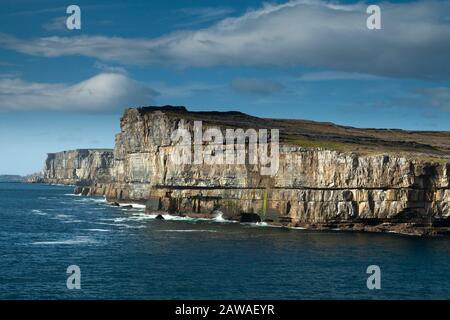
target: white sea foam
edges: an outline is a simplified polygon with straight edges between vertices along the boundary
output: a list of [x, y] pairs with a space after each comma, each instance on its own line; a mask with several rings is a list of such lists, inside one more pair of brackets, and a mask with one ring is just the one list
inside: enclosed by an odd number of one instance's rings
[[[141, 211], [130, 211], [126, 210], [127, 214], [121, 217], [111, 218], [101, 218], [98, 220], [108, 222], [113, 225], [117, 226], [126, 222], [141, 222], [149, 220], [155, 220], [161, 213], [146, 214]], [[171, 221], [196, 222], [200, 222], [227, 223], [233, 223], [237, 222], [224, 219], [222, 213], [218, 212], [214, 218], [200, 218], [184, 216], [180, 216], [167, 214], [161, 214], [164, 220]]]
[[105, 203], [107, 202], [106, 198], [87, 198], [90, 199], [94, 202], [101, 203]]
[[272, 226], [266, 222], [241, 222], [240, 224], [249, 226], [254, 227], [265, 227]]
[[73, 217], [72, 215], [60, 214], [59, 214], [54, 217], [57, 219], [69, 219]]
[[43, 212], [40, 210], [33, 210], [31, 211], [33, 214], [40, 215], [47, 215], [47, 213]]
[[279, 225], [275, 225], [265, 222], [253, 222], [249, 223], [245, 222], [240, 224], [251, 226], [249, 227], [257, 227], [274, 228], [283, 228], [283, 226]]
[[77, 202], [84, 202], [93, 203], [91, 202], [98, 203], [105, 203], [107, 202], [105, 198], [95, 198], [83, 197], [85, 198], [81, 198], [74, 200]]
[[[119, 203], [119, 207], [130, 207], [130, 206], [134, 209], [145, 209], [146, 206], [142, 204], [130, 203]], [[105, 201], [106, 203], [106, 200]]]
[[63, 220], [62, 223], [80, 223], [85, 222], [85, 220]]
[[[218, 213], [214, 218], [203, 218], [184, 216], [179, 216], [167, 214], [161, 214], [161, 215], [165, 220], [172, 221], [180, 221], [192, 222], [203, 221], [208, 222], [229, 223], [234, 223], [237, 221], [228, 220], [224, 219], [222, 213]], [[159, 214], [153, 213], [154, 214], [149, 214], [139, 215], [144, 219], [155, 219]]]
[[307, 230], [307, 228], [303, 227], [288, 227], [289, 229], [300, 230]]
[[211, 220], [214, 220], [216, 222], [232, 222], [228, 220], [227, 221], [224, 217], [223, 219], [223, 213], [218, 211], [217, 213], [216, 211], [216, 216]]
[[389, 230], [391, 231], [386, 231], [389, 233], [401, 235], [414, 236], [418, 236], [418, 235], [413, 233], [401, 232], [393, 230]]
[[70, 193], [72, 194], [63, 194], [66, 196], [72, 196], [81, 197], [81, 194], [76, 194]]
[[146, 226], [144, 225], [131, 225], [123, 223], [117, 223], [99, 222], [94, 222], [94, 224], [96, 224], [110, 226], [125, 228], [134, 229], [146, 228]]
[[[195, 221], [206, 220], [210, 220], [212, 219], [197, 218], [189, 217], [185, 216], [185, 217], [171, 215], [169, 214], [162, 214], [162, 218], [163, 216], [164, 220], [173, 221]], [[148, 215], [150, 219], [154, 219], [159, 215], [155, 214], [152, 214]]]
[[87, 236], [76, 236], [75, 238], [63, 240], [44, 241], [34, 242], [31, 244], [35, 245], [69, 245], [88, 244], [94, 244], [99, 242]]
[[144, 225], [137, 225], [121, 224], [116, 224], [116, 226], [130, 229], [137, 229], [146, 228], [146, 226]]
[[112, 230], [108, 229], [105, 229], [94, 228], [90, 229], [82, 229], [86, 231], [97, 232], [108, 232]]

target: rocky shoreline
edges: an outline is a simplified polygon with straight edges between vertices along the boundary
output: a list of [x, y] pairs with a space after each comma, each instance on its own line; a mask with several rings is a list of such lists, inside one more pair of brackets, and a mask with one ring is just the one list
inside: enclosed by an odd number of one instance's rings
[[[95, 149], [72, 150], [49, 155], [45, 166], [43, 182], [76, 185], [75, 192], [86, 196], [95, 195], [105, 196], [109, 202], [139, 203], [146, 206], [146, 212], [167, 212], [173, 215], [182, 215], [211, 218], [219, 210], [226, 219], [238, 221], [247, 213], [255, 214], [260, 220], [274, 225], [315, 229], [332, 229], [377, 232], [393, 232], [420, 235], [450, 234], [450, 141], [450, 134], [446, 132], [410, 132], [352, 128], [300, 120], [261, 119], [237, 112], [189, 112], [183, 107], [165, 107], [127, 108], [121, 120], [121, 132], [116, 135], [115, 150]], [[179, 127], [193, 132], [194, 121], [203, 121], [204, 130], [215, 128], [224, 131], [230, 128], [278, 128], [280, 132], [279, 171], [273, 176], [261, 176], [261, 164], [176, 165], [169, 160], [176, 147], [171, 140], [171, 133]]]

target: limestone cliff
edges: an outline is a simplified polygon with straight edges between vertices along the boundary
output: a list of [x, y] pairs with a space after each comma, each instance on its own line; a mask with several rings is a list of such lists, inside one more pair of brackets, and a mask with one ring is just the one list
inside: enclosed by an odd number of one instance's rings
[[[358, 129], [308, 121], [292, 120], [262, 119], [236, 112], [190, 112], [182, 107], [148, 107], [127, 109], [121, 120], [121, 132], [117, 135], [113, 161], [109, 153], [82, 155], [78, 152], [50, 156], [46, 166], [46, 178], [50, 181], [69, 183], [78, 179], [91, 185], [76, 190], [85, 194], [105, 195], [109, 201], [146, 203], [147, 212], [168, 211], [173, 214], [200, 216], [210, 216], [221, 210], [225, 218], [238, 220], [243, 213], [257, 213], [263, 221], [282, 225], [317, 228], [335, 228], [377, 231], [399, 231], [419, 233], [446, 233], [450, 214], [450, 134], [446, 132], [420, 132], [393, 130]], [[183, 128], [192, 133], [195, 120], [203, 120], [203, 130], [214, 127], [223, 131], [227, 128], [279, 129], [281, 142], [278, 173], [273, 176], [262, 176], [260, 164], [175, 165], [169, 157], [176, 151], [170, 135], [175, 129]], [[93, 162], [98, 169], [92, 170]]]
[[97, 182], [103, 182], [110, 181], [113, 158], [113, 154], [112, 150], [104, 149], [79, 149], [77, 150], [66, 151], [55, 153], [49, 153], [46, 160], [42, 178], [42, 181], [53, 184], [80, 185], [92, 185]]

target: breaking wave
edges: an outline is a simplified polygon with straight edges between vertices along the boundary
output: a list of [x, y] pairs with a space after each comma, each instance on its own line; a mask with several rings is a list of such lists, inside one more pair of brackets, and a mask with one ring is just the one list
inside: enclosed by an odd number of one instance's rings
[[119, 203], [119, 207], [130, 207], [130, 206], [134, 209], [145, 209], [146, 206], [142, 204], [128, 203]]
[[91, 229], [83, 229], [84, 231], [99, 232], [108, 232], [112, 230], [108, 229], [103, 229], [97, 228], [93, 228]]
[[71, 239], [62, 240], [44, 241], [33, 242], [32, 244], [35, 245], [68, 245], [89, 244], [94, 244], [99, 242], [87, 236], [77, 236]]

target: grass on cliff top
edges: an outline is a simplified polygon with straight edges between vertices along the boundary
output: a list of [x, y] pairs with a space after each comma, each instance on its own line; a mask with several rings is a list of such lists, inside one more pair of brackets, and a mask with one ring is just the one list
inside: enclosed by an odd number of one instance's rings
[[442, 165], [449, 164], [450, 162], [450, 158], [442, 158], [430, 155], [414, 155], [411, 157], [421, 162], [436, 163]]
[[326, 140], [317, 140], [297, 138], [287, 138], [284, 142], [291, 145], [300, 146], [306, 148], [317, 148], [347, 153], [354, 153], [363, 156], [382, 154], [388, 154], [403, 157], [421, 162], [436, 163], [442, 165], [450, 163], [450, 158], [442, 157], [435, 155], [429, 155], [422, 153], [400, 152], [394, 149], [384, 148], [383, 149], [371, 146], [365, 146], [349, 143]]
[[306, 148], [319, 148], [329, 150], [344, 152], [352, 152], [361, 153], [369, 151], [369, 149], [362, 146], [349, 143], [340, 142], [336, 141], [324, 140], [317, 140], [298, 138], [287, 138], [285, 143], [292, 145], [300, 146]]

